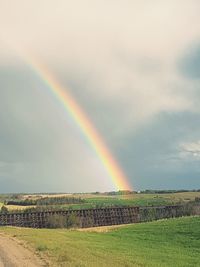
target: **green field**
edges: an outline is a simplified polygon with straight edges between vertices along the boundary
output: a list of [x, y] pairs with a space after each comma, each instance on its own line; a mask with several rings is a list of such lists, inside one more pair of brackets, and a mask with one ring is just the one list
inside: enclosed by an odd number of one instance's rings
[[[132, 206], [165, 205], [178, 204], [187, 202], [192, 201], [196, 198], [200, 198], [200, 192], [182, 192], [180, 193], [176, 193], [154, 194], [142, 194], [134, 193], [125, 195], [91, 194], [66, 194], [67, 198], [74, 197], [83, 199], [85, 201], [82, 203], [74, 204], [70, 204], [54, 205], [54, 208], [65, 209], [80, 209], [95, 208], [113, 206], [128, 206], [126, 205]], [[8, 210], [20, 210], [30, 208], [34, 208], [34, 206], [31, 207], [15, 205], [7, 205]], [[5, 199], [12, 199], [12, 196], [6, 195], [0, 195], [0, 208]], [[19, 199], [26, 199], [26, 195], [19, 195]], [[37, 199], [37, 196], [34, 195], [30, 196], [29, 194], [29, 199], [34, 198], [32, 199]], [[48, 205], [43, 207], [46, 209], [50, 208], [52, 207]], [[52, 195], [46, 195], [45, 193], [45, 197], [52, 197]], [[59, 196], [59, 195], [54, 195], [54, 197]], [[43, 206], [38, 206], [41, 207]]]
[[181, 193], [177, 193], [155, 194], [136, 194], [136, 193], [125, 195], [106, 196], [102, 194], [98, 195], [95, 196], [94, 194], [78, 195], [80, 197], [84, 199], [86, 203], [85, 203], [81, 205], [74, 205], [75, 207], [78, 206], [93, 206], [91, 207], [98, 206], [108, 206], [117, 205], [121, 206], [132, 205], [144, 206], [151, 205], [164, 205], [181, 203], [194, 200], [196, 197], [200, 198], [200, 192], [183, 192]]
[[114, 228], [101, 228], [108, 231], [102, 232], [89, 231], [69, 230], [59, 229], [55, 230], [45, 229], [37, 229], [15, 228], [10, 227], [4, 228], [0, 230], [26, 241], [40, 253], [47, 256], [51, 261], [53, 266], [72, 266], [76, 267], [81, 266], [89, 267], [108, 266], [110, 267], [115, 266], [141, 266], [170, 266], [182, 267], [191, 266], [199, 266], [200, 260], [200, 217], [186, 217], [184, 218], [172, 219], [146, 223], [136, 224]]

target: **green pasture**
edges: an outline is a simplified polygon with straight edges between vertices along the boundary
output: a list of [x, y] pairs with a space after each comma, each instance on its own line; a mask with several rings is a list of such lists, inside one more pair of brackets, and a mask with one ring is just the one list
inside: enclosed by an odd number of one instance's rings
[[102, 232], [94, 232], [98, 230], [88, 231], [58, 229], [54, 230], [46, 229], [32, 229], [5, 227], [0, 230], [27, 242], [42, 255], [50, 259], [52, 266], [95, 267], [102, 267], [106, 266], [111, 267], [125, 267], [136, 266], [157, 267], [155, 266], [170, 267], [192, 267], [199, 266], [200, 260], [200, 217], [186, 217], [159, 221], [147, 223], [136, 224], [115, 228], [101, 228], [108, 231]]
[[159, 205], [163, 205], [174, 204], [174, 202], [163, 198], [158, 197], [154, 198], [138, 199], [125, 199], [113, 197], [103, 197], [99, 198], [87, 198], [85, 203], [79, 204], [70, 204], [56, 205], [57, 208], [62, 209], [82, 209], [99, 208], [115, 206], [134, 206]]
[[69, 208], [73, 209], [94, 208], [98, 208], [112, 206], [149, 206], [170, 205], [177, 204], [190, 201], [195, 199], [196, 197], [200, 197], [200, 192], [185, 192], [183, 193], [179, 193], [157, 194], [138, 194], [122, 195], [108, 196], [102, 195], [98, 195], [96, 196], [91, 194], [87, 195], [81, 195], [80, 193], [79, 197], [82, 197], [85, 201], [85, 203], [79, 204], [75, 204], [67, 205], [69, 204], [58, 206], [61, 208], [67, 209]]
[[[169, 205], [178, 204], [189, 201], [193, 200], [197, 197], [200, 198], [200, 192], [184, 192], [180, 193], [176, 193], [154, 194], [143, 194], [135, 193], [124, 195], [117, 195], [95, 194], [75, 194], [67, 195], [67, 197], [79, 197], [85, 201], [83, 203], [71, 204], [54, 205], [54, 208], [65, 209], [82, 209], [97, 208], [113, 206], [145, 206], [154, 205], [152, 206], [161, 205]], [[25, 206], [9, 205], [6, 207], [10, 210], [19, 210], [23, 209], [32, 208]], [[3, 202], [7, 198], [9, 198], [9, 196], [0, 195], [0, 202]], [[43, 207], [49, 209], [51, 207], [48, 205]], [[36, 195], [33, 195], [34, 200]], [[1, 208], [1, 203], [0, 206]]]

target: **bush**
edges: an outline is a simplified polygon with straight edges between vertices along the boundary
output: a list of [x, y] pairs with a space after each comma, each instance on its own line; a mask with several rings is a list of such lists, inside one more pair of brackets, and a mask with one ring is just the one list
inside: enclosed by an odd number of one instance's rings
[[35, 200], [31, 200], [27, 199], [25, 200], [9, 200], [4, 203], [7, 205], [11, 205], [26, 206], [31, 206], [36, 205], [36, 201]]
[[1, 213], [7, 214], [9, 212], [7, 208], [8, 207], [2, 206], [1, 209]]
[[47, 227], [52, 228], [71, 228], [80, 227], [81, 223], [80, 224], [80, 219], [74, 214], [70, 214], [69, 216], [54, 214], [56, 215], [52, 215], [47, 218]]
[[39, 199], [36, 202], [37, 206], [46, 205], [55, 205], [72, 204], [77, 204], [84, 203], [85, 201], [84, 199], [72, 197], [47, 197]]

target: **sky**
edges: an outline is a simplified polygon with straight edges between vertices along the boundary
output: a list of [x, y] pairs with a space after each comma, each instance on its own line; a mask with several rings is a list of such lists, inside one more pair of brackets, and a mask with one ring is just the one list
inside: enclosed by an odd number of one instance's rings
[[50, 92], [44, 82], [30, 64], [29, 58], [32, 57], [45, 64], [63, 87], [71, 93], [98, 131], [126, 176], [133, 190], [156, 189], [200, 189], [200, 15], [200, 2], [196, 0], [116, 0], [76, 0], [72, 1], [64, 0], [0, 0], [0, 192], [83, 192], [115, 190], [115, 186], [101, 161], [74, 121]]

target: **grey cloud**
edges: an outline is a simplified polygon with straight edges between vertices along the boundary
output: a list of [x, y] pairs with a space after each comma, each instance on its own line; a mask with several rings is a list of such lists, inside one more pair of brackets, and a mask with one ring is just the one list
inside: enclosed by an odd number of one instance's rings
[[200, 45], [196, 45], [192, 47], [187, 49], [184, 55], [180, 61], [179, 59], [179, 68], [182, 74], [186, 77], [192, 79], [200, 79]]
[[[0, 13], [0, 58], [1, 62], [0, 77], [0, 161], [5, 163], [0, 168], [2, 182], [6, 174], [7, 179], [18, 180], [23, 187], [37, 189], [40, 179], [43, 187], [49, 190], [65, 187], [70, 190], [100, 190], [97, 188], [113, 188], [101, 164], [73, 122], [55, 102], [46, 90], [44, 85], [27, 65], [21, 63], [34, 54], [36, 59], [43, 61], [51, 69], [58, 81], [68, 88], [89, 116], [95, 126], [104, 137], [108, 145], [127, 171], [133, 184], [137, 187], [179, 185], [183, 174], [183, 184], [188, 185], [185, 174], [191, 168], [187, 165], [181, 170], [182, 163], [177, 150], [181, 142], [192, 142], [199, 139], [199, 85], [198, 81], [199, 65], [195, 58], [195, 52], [198, 59], [198, 51], [185, 55], [177, 74], [177, 61], [179, 61], [180, 53], [184, 54], [188, 46], [196, 42], [199, 37], [200, 28], [199, 11], [199, 1], [195, 0], [145, 1], [74, 1], [41, 1], [2, 2]], [[192, 171], [196, 182], [197, 175]], [[61, 183], [55, 182], [55, 176]], [[174, 182], [166, 177], [173, 177]]]
[[[197, 179], [197, 174], [200, 174], [199, 162], [195, 159], [181, 157], [180, 152], [180, 144], [184, 143], [188, 143], [199, 138], [200, 134], [200, 120], [198, 114], [185, 112], [183, 113], [164, 113], [157, 115], [150, 124], [146, 125], [135, 134], [130, 135], [128, 140], [126, 138], [127, 145], [123, 147], [122, 145], [116, 153], [121, 157], [119, 158], [123, 161], [123, 165], [134, 182], [133, 183], [139, 188], [144, 188], [148, 185], [151, 189], [152, 187], [159, 188], [173, 188], [174, 186], [177, 188], [187, 187], [190, 182], [190, 188], [200, 187], [200, 180]], [[185, 177], [188, 175], [189, 183]]]
[[71, 118], [63, 109], [44, 84], [27, 66], [3, 68], [3, 65], [0, 70], [0, 163], [0, 181], [2, 181], [1, 191], [7, 190], [6, 181], [14, 181], [16, 190], [29, 191], [86, 191], [93, 191], [98, 190], [97, 185], [103, 191], [107, 187], [111, 189], [113, 188], [112, 184], [100, 161]]
[[[73, 93], [89, 114], [94, 122], [109, 142], [116, 138], [116, 142], [128, 132], [136, 128], [147, 121], [160, 112], [165, 111], [182, 111], [191, 109], [190, 99], [184, 94], [179, 92], [180, 80], [174, 77], [173, 64], [179, 50], [198, 35], [200, 24], [196, 23], [191, 33], [191, 27], [185, 27], [189, 21], [192, 25], [194, 19], [198, 20], [199, 16], [197, 11], [199, 5], [197, 1], [190, 2], [177, 0], [166, 3], [160, 2], [146, 4], [145, 1], [118, 1], [117, 5], [114, 1], [108, 3], [95, 1], [87, 1], [87, 4], [77, 1], [79, 8], [77, 10], [77, 4], [63, 1], [58, 5], [56, 1], [46, 1], [41, 4], [38, 0], [27, 4], [24, 0], [20, 7], [12, 5], [12, 10], [9, 9], [9, 4], [5, 4], [1, 15], [2, 39], [10, 45], [16, 53], [26, 57], [27, 53], [34, 54], [40, 59], [45, 61], [56, 73], [60, 80], [64, 80], [64, 84], [71, 83]], [[48, 4], [48, 9], [43, 7]], [[181, 2], [181, 13], [179, 8]]]

